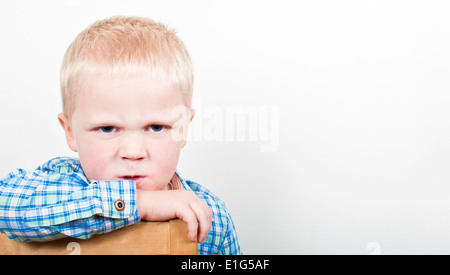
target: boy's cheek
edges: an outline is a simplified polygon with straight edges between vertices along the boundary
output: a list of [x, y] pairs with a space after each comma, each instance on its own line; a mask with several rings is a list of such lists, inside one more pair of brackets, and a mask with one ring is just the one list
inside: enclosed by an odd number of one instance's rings
[[101, 144], [96, 145], [95, 142], [92, 146], [82, 147], [78, 152], [82, 168], [89, 180], [111, 180], [111, 175], [107, 176], [105, 172], [108, 166], [107, 164], [111, 162], [111, 150], [107, 150], [107, 148], [103, 148]]
[[88, 180], [107, 180], [107, 179], [103, 177], [104, 171], [104, 167], [103, 162], [97, 160], [85, 155], [83, 156], [80, 155], [80, 160], [82, 168]]

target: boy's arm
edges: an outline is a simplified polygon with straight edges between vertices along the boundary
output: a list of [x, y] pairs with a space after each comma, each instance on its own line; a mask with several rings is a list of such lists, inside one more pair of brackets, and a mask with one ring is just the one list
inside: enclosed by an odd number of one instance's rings
[[214, 221], [212, 224], [212, 228], [207, 237], [204, 245], [199, 245], [198, 250], [200, 254], [205, 255], [217, 254], [220, 255], [242, 255], [234, 223], [229, 211], [223, 201], [222, 201], [216, 196], [212, 194], [208, 190], [203, 188], [198, 191], [198, 195], [204, 200], [205, 200], [212, 210]]
[[17, 241], [47, 241], [62, 238], [69, 236], [84, 239], [89, 238], [96, 234], [106, 233], [116, 229], [130, 225], [139, 221], [140, 217], [136, 203], [136, 187], [133, 181], [98, 181], [87, 182], [83, 177], [76, 173], [50, 173], [38, 170], [28, 174], [23, 170], [18, 169], [0, 181], [0, 230], [10, 238]]
[[232, 220], [230, 215], [227, 211], [227, 225], [226, 232], [223, 243], [219, 250], [219, 255], [242, 255], [235, 228], [233, 220]]

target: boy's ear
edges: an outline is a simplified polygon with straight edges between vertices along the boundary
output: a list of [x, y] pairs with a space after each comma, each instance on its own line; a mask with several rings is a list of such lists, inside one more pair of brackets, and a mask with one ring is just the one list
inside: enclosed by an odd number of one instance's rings
[[186, 128], [186, 135], [184, 141], [183, 139], [182, 147], [180, 148], [184, 148], [186, 144], [187, 140], [187, 136], [188, 136], [187, 130], [195, 115], [195, 109], [191, 109], [190, 111], [190, 115], [191, 115], [189, 120], [188, 125]]
[[72, 151], [76, 152], [78, 151], [76, 145], [72, 130], [68, 117], [62, 113], [61, 112], [58, 116], [58, 119], [60, 124], [64, 130], [66, 138], [67, 143], [69, 147]]
[[191, 116], [189, 122], [190, 123], [191, 123], [195, 115], [195, 109], [191, 109], [190, 112]]

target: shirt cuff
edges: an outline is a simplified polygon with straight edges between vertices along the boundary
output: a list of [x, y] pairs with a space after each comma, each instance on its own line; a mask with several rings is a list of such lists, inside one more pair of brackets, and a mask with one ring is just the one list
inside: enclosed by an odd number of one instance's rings
[[32, 227], [53, 226], [66, 223], [75, 220], [92, 217], [96, 215], [106, 218], [139, 220], [139, 215], [136, 204], [137, 198], [135, 181], [91, 181], [88, 186], [77, 191], [68, 196], [66, 200], [48, 206], [28, 209], [25, 213], [24, 217], [24, 221], [27, 226]]
[[137, 209], [137, 202], [136, 185], [134, 181], [97, 181], [100, 190], [100, 194], [102, 213], [96, 213], [99, 215], [107, 218], [122, 219], [128, 218], [132, 216], [136, 213]]

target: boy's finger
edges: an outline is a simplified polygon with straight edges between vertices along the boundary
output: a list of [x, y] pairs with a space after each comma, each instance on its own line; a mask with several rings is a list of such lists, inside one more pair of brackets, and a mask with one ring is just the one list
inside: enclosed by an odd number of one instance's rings
[[190, 208], [188, 209], [176, 216], [181, 219], [187, 224], [188, 232], [188, 239], [193, 242], [197, 240], [198, 225], [196, 216], [193, 211]]
[[207, 204], [202, 201], [197, 202], [199, 203], [195, 202], [190, 205], [192, 209], [195, 213], [198, 221], [198, 242], [202, 244], [205, 240], [207, 236], [212, 225], [212, 212], [210, 208]]

